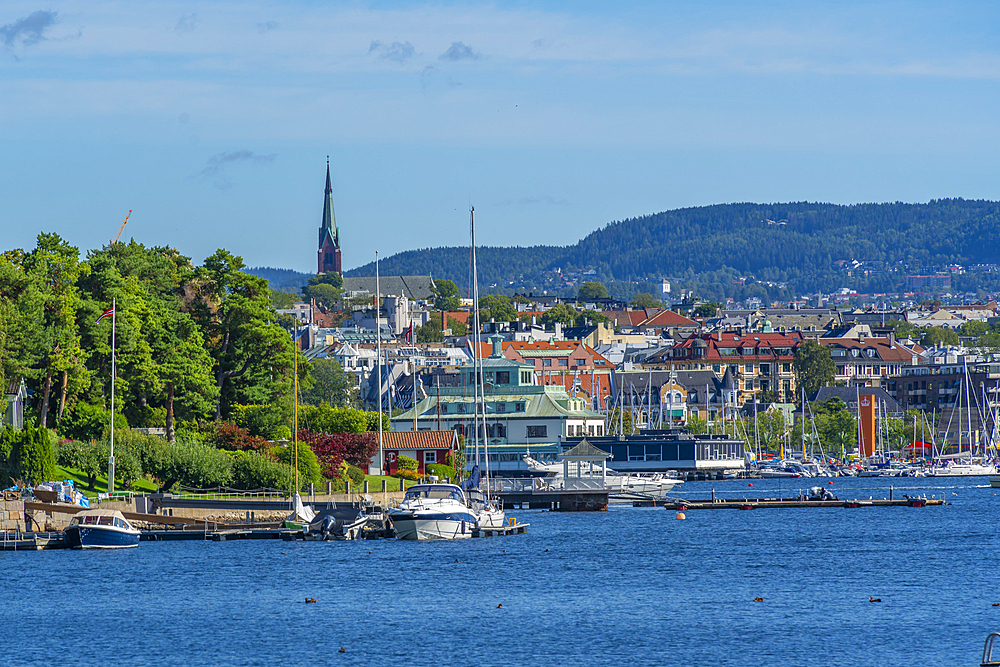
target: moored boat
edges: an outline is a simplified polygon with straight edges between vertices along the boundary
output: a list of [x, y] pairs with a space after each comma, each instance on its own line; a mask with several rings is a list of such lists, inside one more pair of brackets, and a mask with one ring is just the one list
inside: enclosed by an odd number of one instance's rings
[[414, 485], [407, 490], [399, 506], [388, 510], [388, 517], [399, 540], [423, 540], [468, 538], [484, 519], [492, 526], [495, 518], [487, 509], [488, 505], [484, 503], [482, 507], [475, 508], [462, 488], [453, 484], [434, 483]]
[[67, 545], [72, 548], [91, 549], [122, 548], [133, 547], [139, 544], [140, 531], [132, 526], [119, 511], [95, 509], [76, 513], [65, 531]]

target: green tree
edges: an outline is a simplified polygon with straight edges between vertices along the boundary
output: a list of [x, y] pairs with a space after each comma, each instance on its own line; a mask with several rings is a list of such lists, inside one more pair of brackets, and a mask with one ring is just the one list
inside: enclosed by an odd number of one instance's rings
[[696, 305], [694, 309], [694, 314], [696, 317], [705, 318], [716, 317], [718, 311], [723, 308], [723, 304], [716, 302], [703, 302]]
[[314, 383], [310, 388], [302, 392], [302, 400], [317, 406], [324, 401], [336, 406], [353, 406], [357, 403], [358, 395], [358, 388], [356, 379], [354, 375], [343, 370], [339, 363], [330, 357], [312, 360], [310, 374]]
[[844, 409], [816, 415], [816, 428], [827, 452], [838, 452], [841, 459], [856, 445], [857, 437], [857, 425], [854, 417], [849, 410]]
[[663, 308], [663, 302], [654, 295], [650, 293], [638, 293], [631, 301], [630, 305], [635, 308]]
[[320, 283], [315, 285], [308, 285], [302, 288], [303, 296], [306, 300], [315, 299], [318, 306], [324, 307], [330, 309], [335, 308], [340, 300], [342, 293], [341, 289], [330, 284], [324, 283]]
[[953, 330], [946, 327], [940, 327], [932, 326], [924, 329], [924, 333], [920, 340], [920, 345], [926, 348], [932, 347], [939, 344], [946, 345], [959, 345], [959, 340], [958, 333]]
[[448, 315], [447, 320], [448, 327], [451, 331], [453, 336], [464, 336], [468, 331], [468, 324]]
[[272, 289], [270, 291], [272, 309], [287, 309], [292, 307], [299, 299], [297, 294], [279, 291]]
[[991, 327], [987, 324], [983, 322], [975, 320], [971, 320], [962, 324], [960, 328], [960, 332], [962, 336], [975, 337], [977, 338], [991, 331]]
[[901, 339], [908, 338], [919, 340], [923, 333], [922, 329], [904, 320], [892, 319], [887, 322], [888, 326], [892, 327], [895, 333], [896, 337]]
[[579, 314], [573, 307], [567, 304], [557, 304], [545, 312], [541, 318], [541, 323], [546, 327], [553, 327], [556, 322], [560, 322], [566, 326], [573, 326]]
[[578, 300], [585, 301], [596, 299], [603, 299], [608, 297], [608, 292], [606, 287], [602, 283], [595, 281], [588, 281], [581, 285], [578, 292]]
[[610, 318], [597, 311], [588, 309], [589, 310], [584, 310], [579, 313], [575, 322], [575, 326], [583, 326], [588, 320], [593, 324], [611, 322]]
[[434, 308], [440, 311], [457, 311], [461, 304], [461, 299], [459, 290], [453, 281], [444, 279], [433, 280], [433, 285], [431, 289], [434, 299]]
[[433, 316], [423, 325], [415, 330], [417, 343], [425, 343], [440, 342], [444, 340], [443, 330], [439, 320]]
[[831, 352], [828, 348], [813, 340], [809, 340], [799, 345], [795, 354], [793, 365], [797, 385], [807, 396], [811, 396], [822, 387], [833, 381], [836, 373], [836, 366], [832, 359]]
[[[198, 273], [202, 301], [196, 304], [196, 316], [206, 336], [206, 345], [214, 361], [214, 372], [218, 396], [215, 405], [215, 418], [219, 421], [228, 411], [228, 406], [234, 403], [258, 404], [282, 401], [290, 409], [294, 346], [292, 338], [275, 322], [275, 313], [270, 307], [269, 291], [265, 280], [243, 273], [243, 259], [224, 250], [219, 250], [205, 261]], [[308, 367], [302, 364], [299, 379], [307, 377]]]
[[479, 301], [479, 316], [480, 322], [488, 322], [492, 319], [498, 322], [510, 322], [515, 320], [517, 316], [517, 312], [514, 306], [508, 298], [502, 295], [492, 294], [481, 297]]
[[623, 414], [617, 407], [609, 416], [607, 422], [607, 430], [608, 435], [626, 434], [627, 435], [634, 433], [633, 421], [631, 412], [626, 410]]
[[707, 433], [707, 420], [696, 416], [690, 416], [685, 427], [693, 434], [703, 434]]

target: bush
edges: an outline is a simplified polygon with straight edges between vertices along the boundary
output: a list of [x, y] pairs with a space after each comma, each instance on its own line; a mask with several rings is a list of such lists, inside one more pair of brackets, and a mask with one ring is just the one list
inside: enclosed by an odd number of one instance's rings
[[362, 488], [365, 480], [365, 474], [363, 470], [355, 466], [347, 465], [346, 468], [345, 474], [355, 488]]
[[51, 431], [44, 428], [26, 428], [20, 431], [5, 427], [0, 434], [0, 454], [3, 458], [0, 462], [0, 486], [7, 486], [7, 480], [24, 479], [35, 483], [53, 480], [56, 478], [56, 463]]
[[303, 430], [299, 432], [299, 440], [308, 444], [319, 460], [322, 473], [325, 477], [333, 478], [341, 476], [341, 465], [345, 461], [349, 464], [364, 469], [370, 464], [371, 459], [377, 451], [377, 439], [373, 433], [314, 433]]
[[271, 445], [263, 438], [259, 436], [252, 436], [249, 431], [231, 422], [223, 422], [217, 426], [214, 433], [208, 437], [208, 441], [218, 448], [233, 451], [262, 451], [268, 449]]
[[418, 464], [417, 460], [406, 456], [400, 455], [397, 459], [397, 470], [405, 470], [414, 472], [418, 472]]
[[[77, 402], [72, 408], [66, 411], [58, 429], [60, 434], [70, 439], [82, 441], [98, 440], [109, 436], [110, 420], [110, 411], [97, 406]], [[120, 431], [128, 429], [128, 421], [123, 413], [115, 412], [115, 425]]]
[[278, 405], [232, 405], [230, 412], [230, 419], [240, 427], [248, 431], [250, 435], [274, 440], [278, 438], [277, 430], [281, 427], [287, 427], [287, 419]]
[[230, 453], [233, 463], [233, 477], [231, 486], [239, 489], [248, 490], [265, 488], [288, 489], [292, 487], [290, 466], [278, 463], [261, 453], [254, 451], [239, 451]]
[[[319, 462], [315, 454], [306, 443], [299, 441], [298, 446], [298, 465], [300, 490], [310, 483], [318, 484], [323, 481]], [[277, 458], [279, 462], [291, 467], [293, 451], [291, 444], [287, 447], [274, 447], [268, 452]]]
[[233, 472], [232, 460], [227, 453], [210, 446], [194, 443], [183, 443], [179, 442], [172, 445], [167, 442], [155, 460], [151, 462], [151, 468], [144, 471], [161, 480], [163, 490], [169, 489], [176, 483], [193, 488], [210, 488], [218, 486], [228, 486], [232, 480]]
[[396, 472], [395, 477], [400, 478], [405, 480], [416, 481], [420, 481], [422, 478], [420, 474], [415, 471], [410, 470], [406, 469], [397, 469], [397, 474]]
[[430, 464], [425, 466], [425, 470], [428, 475], [435, 475], [440, 479], [455, 479], [455, 471], [453, 467], [441, 464]]

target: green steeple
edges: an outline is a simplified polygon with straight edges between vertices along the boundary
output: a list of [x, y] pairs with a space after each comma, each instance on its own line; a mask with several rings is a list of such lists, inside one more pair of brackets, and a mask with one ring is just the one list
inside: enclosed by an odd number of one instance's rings
[[323, 216], [322, 223], [319, 232], [319, 248], [323, 247], [326, 236], [329, 235], [335, 247], [339, 247], [339, 231], [336, 224], [334, 209], [332, 188], [328, 158], [327, 169]]

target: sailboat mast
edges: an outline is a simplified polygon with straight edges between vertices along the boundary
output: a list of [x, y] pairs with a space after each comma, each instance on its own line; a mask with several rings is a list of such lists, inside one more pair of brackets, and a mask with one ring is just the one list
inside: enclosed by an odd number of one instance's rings
[[969, 376], [967, 361], [967, 357], [963, 357], [964, 376], [966, 389], [966, 399], [967, 425], [969, 437], [969, 444], [970, 464], [973, 454], [972, 427], [971, 416], [971, 380]]
[[380, 288], [379, 265], [378, 251], [375, 252], [376, 284], [375, 309], [376, 339], [377, 358], [376, 363], [377, 371], [378, 393], [378, 475], [384, 474], [383, 447], [382, 408], [382, 389], [383, 391], [382, 374], [381, 336], [380, 325]]
[[108, 481], [108, 490], [109, 496], [114, 492], [115, 472], [114, 438], [115, 396], [116, 364], [115, 355], [116, 319], [116, 299], [114, 297], [112, 309], [112, 338], [111, 361], [111, 390], [110, 447]]
[[[484, 381], [481, 356], [481, 325], [478, 304], [479, 299], [474, 212], [474, 207], [470, 207], [470, 226], [472, 253], [472, 267], [473, 315], [475, 347], [474, 361], [476, 401], [476, 415], [474, 419], [477, 441], [477, 458], [478, 454], [479, 422], [478, 417], [479, 396], [482, 396], [482, 433], [485, 477], [489, 480], [489, 457], [486, 438], [486, 402]], [[490, 495], [490, 484], [487, 480], [487, 499]]]
[[[295, 482], [295, 493], [298, 494], [300, 487], [299, 477], [297, 428], [298, 400], [298, 391], [297, 368], [299, 325], [297, 318], [294, 318], [293, 368], [293, 389], [294, 393], [293, 408], [293, 435]], [[296, 519], [297, 517], [297, 505], [296, 507]]]

